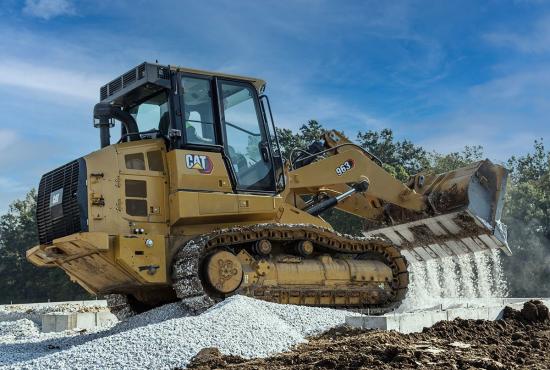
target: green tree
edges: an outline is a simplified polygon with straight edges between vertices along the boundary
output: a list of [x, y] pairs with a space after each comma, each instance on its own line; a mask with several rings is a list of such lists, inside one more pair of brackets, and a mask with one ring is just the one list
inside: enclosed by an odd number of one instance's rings
[[503, 221], [508, 227], [508, 241], [514, 256], [504, 259], [504, 265], [510, 289], [513, 296], [548, 296], [550, 292], [550, 285], [548, 281], [550, 274], [550, 152], [545, 151], [543, 140], [534, 142], [534, 152], [520, 157], [512, 157], [508, 162], [510, 177], [504, 214]]
[[68, 277], [59, 269], [37, 268], [26, 260], [26, 250], [38, 243], [36, 221], [36, 190], [31, 190], [24, 199], [14, 201], [10, 206], [8, 212], [0, 217], [0, 303], [11, 303], [38, 302], [50, 300], [56, 301], [89, 298], [88, 294], [81, 288], [70, 281]]
[[474, 162], [482, 160], [484, 156], [483, 153], [483, 147], [478, 145], [479, 146], [465, 146], [462, 152], [454, 152], [447, 154], [441, 154], [434, 151], [427, 156], [429, 164], [428, 169], [429, 167], [430, 172], [437, 173], [442, 173], [454, 170], [465, 166]]
[[295, 149], [299, 149], [306, 150], [311, 143], [320, 139], [326, 131], [318, 121], [314, 120], [309, 120], [308, 122], [300, 127], [296, 133], [289, 129], [283, 129], [277, 128], [277, 133], [283, 157], [288, 160], [291, 152]]
[[382, 162], [384, 168], [399, 180], [404, 181], [410, 176], [415, 174], [425, 169], [429, 168], [429, 161], [426, 151], [420, 146], [414, 144], [408, 140], [396, 140], [391, 129], [383, 129], [379, 131], [370, 130], [366, 132], [359, 132], [357, 135], [357, 143], [362, 147], [379, 158]]

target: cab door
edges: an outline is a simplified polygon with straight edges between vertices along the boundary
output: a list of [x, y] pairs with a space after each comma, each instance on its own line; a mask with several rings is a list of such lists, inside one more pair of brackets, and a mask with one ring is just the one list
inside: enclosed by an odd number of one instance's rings
[[203, 232], [204, 225], [266, 222], [270, 220], [274, 220], [282, 198], [274, 194], [276, 189], [269, 140], [260, 112], [257, 93], [253, 85], [243, 82], [185, 74], [182, 78], [182, 94], [184, 144], [180, 149], [170, 151], [166, 156], [170, 170], [170, 221], [172, 225], [184, 227], [179, 231], [191, 235], [198, 232]]
[[220, 104], [220, 111], [224, 150], [230, 162], [236, 183], [236, 189], [238, 193], [274, 193], [276, 190], [272, 156], [270, 149], [270, 139], [262, 118], [257, 94], [255, 88], [249, 83], [228, 80], [218, 79], [218, 93]]

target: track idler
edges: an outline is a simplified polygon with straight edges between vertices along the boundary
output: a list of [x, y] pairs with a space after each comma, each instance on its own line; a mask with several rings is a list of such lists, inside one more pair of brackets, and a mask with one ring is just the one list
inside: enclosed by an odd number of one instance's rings
[[241, 284], [243, 276], [243, 269], [240, 260], [233, 254], [227, 251], [222, 250], [208, 256], [205, 263], [204, 272], [205, 277], [212, 289], [221, 294], [228, 294], [235, 291]]

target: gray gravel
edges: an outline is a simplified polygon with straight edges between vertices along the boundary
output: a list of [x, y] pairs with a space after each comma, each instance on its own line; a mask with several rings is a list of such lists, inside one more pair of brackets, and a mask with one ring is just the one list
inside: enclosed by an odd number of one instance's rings
[[40, 336], [40, 331], [37, 325], [32, 321], [28, 319], [21, 319], [14, 321], [6, 321], [0, 322], [0, 342], [7, 342], [16, 340], [21, 339], [26, 339]]
[[305, 341], [308, 336], [320, 333], [343, 323], [348, 312], [338, 310], [273, 304], [241, 296], [234, 296], [220, 303], [198, 316], [190, 316], [178, 303], [165, 306], [131, 318], [107, 330], [79, 335], [71, 333], [56, 337], [42, 335], [40, 339], [0, 341], [0, 367], [12, 369], [121, 369], [138, 369], [148, 368], [169, 369], [177, 366], [184, 367], [197, 352], [206, 347], [218, 347], [222, 353], [251, 357], [260, 357], [287, 350], [293, 345]]

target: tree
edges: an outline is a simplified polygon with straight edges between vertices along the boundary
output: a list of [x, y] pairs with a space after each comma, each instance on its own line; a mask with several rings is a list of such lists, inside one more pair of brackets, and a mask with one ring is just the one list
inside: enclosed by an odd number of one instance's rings
[[442, 173], [454, 170], [483, 159], [483, 147], [478, 145], [479, 146], [465, 146], [462, 152], [454, 152], [447, 154], [440, 154], [434, 151], [427, 156], [429, 163], [429, 171], [435, 173]]
[[508, 241], [513, 253], [512, 257], [504, 259], [504, 264], [511, 292], [515, 296], [548, 296], [550, 292], [550, 285], [547, 280], [550, 275], [550, 152], [546, 152], [542, 140], [534, 142], [534, 152], [520, 157], [513, 156], [507, 163], [510, 170], [510, 178], [503, 220], [508, 227]]
[[299, 149], [306, 150], [310, 144], [321, 139], [321, 138], [326, 131], [322, 126], [322, 125], [315, 120], [309, 120], [307, 124], [302, 125], [296, 133], [289, 129], [283, 129], [277, 128], [277, 133], [283, 156], [286, 160], [290, 159], [290, 153], [295, 149]]
[[36, 220], [36, 190], [31, 190], [23, 200], [16, 200], [10, 206], [8, 212], [0, 217], [0, 303], [9, 303], [13, 301], [18, 303], [29, 302], [37, 302], [50, 300], [68, 300], [89, 298], [88, 294], [81, 288], [70, 281], [66, 275], [59, 269], [48, 269], [36, 267], [26, 260], [26, 250], [34, 245], [38, 244]]
[[399, 141], [395, 140], [392, 129], [383, 129], [379, 131], [358, 132], [357, 136], [357, 140], [360, 146], [376, 156], [383, 162], [383, 167], [395, 177], [404, 182], [408, 177], [417, 173], [425, 169], [429, 168], [429, 161], [426, 151], [420, 146], [414, 144], [408, 140], [403, 140]]

